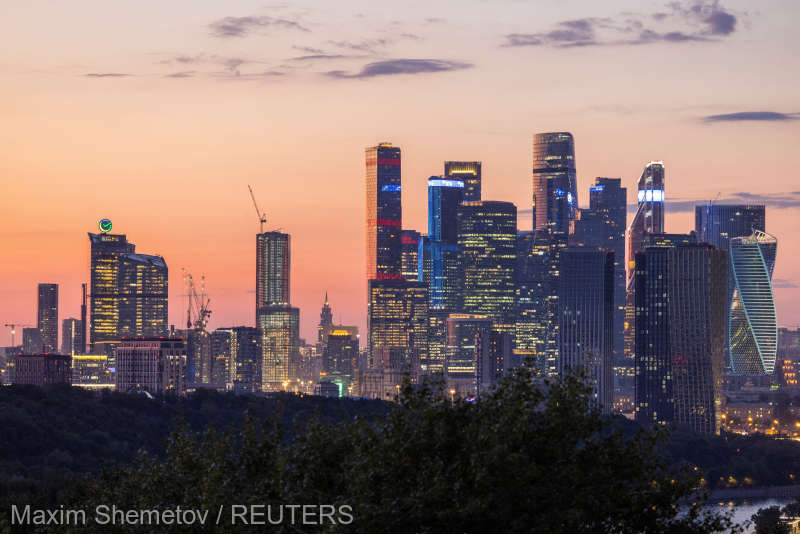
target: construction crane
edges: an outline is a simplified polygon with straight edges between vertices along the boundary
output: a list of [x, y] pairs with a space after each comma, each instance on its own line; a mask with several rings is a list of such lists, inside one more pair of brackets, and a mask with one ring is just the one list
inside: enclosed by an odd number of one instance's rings
[[210, 300], [206, 295], [205, 290], [205, 277], [201, 276], [200, 289], [200, 293], [198, 294], [192, 275], [183, 267], [184, 280], [187, 290], [188, 301], [187, 314], [187, 329], [194, 329], [198, 331], [205, 331], [211, 312], [209, 308]]
[[253, 203], [258, 215], [260, 223], [260, 233], [264, 233], [264, 225], [267, 220], [265, 214], [259, 209], [253, 190], [249, 184], [248, 187]]
[[709, 204], [712, 205], [721, 197], [721, 192], [718, 192], [715, 198], [714, 199], [709, 201]]
[[5, 323], [4, 326], [11, 329], [11, 344], [14, 348], [16, 346], [15, 342], [15, 338], [16, 328], [19, 327], [25, 327], [34, 326], [32, 325], [27, 324]]

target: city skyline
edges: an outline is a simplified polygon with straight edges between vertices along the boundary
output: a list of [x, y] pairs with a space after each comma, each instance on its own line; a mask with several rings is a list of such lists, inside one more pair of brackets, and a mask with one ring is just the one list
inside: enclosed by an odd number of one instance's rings
[[[60, 7], [12, 6], [0, 26], [8, 43], [0, 55], [3, 64], [0, 113], [8, 119], [1, 173], [8, 188], [0, 212], [0, 321], [35, 324], [37, 285], [45, 281], [59, 284], [59, 318], [79, 317], [81, 284], [88, 281], [89, 257], [85, 236], [105, 217], [145, 251], [162, 256], [170, 266], [169, 324], [183, 325], [186, 309], [179, 267], [205, 275], [214, 313], [208, 328], [252, 325], [254, 267], [252, 240], [259, 226], [245, 185], [253, 185], [268, 219], [267, 226], [292, 235], [292, 301], [301, 311], [301, 337], [314, 341], [318, 310], [327, 290], [336, 322], [366, 328], [363, 149], [385, 140], [403, 149], [403, 229], [426, 231], [427, 177], [440, 173], [444, 161], [482, 161], [482, 199], [515, 203], [519, 213], [518, 230], [530, 229], [530, 170], [532, 133], [569, 130], [575, 138], [578, 199], [587, 208], [589, 187], [597, 176], [619, 176], [633, 204], [636, 180], [647, 161], [665, 161], [667, 232], [689, 232], [695, 204], [719, 197], [718, 203], [766, 204], [769, 231], [782, 242], [773, 280], [779, 327], [800, 324], [800, 309], [795, 304], [800, 271], [789, 259], [800, 251], [791, 226], [799, 204], [791, 149], [797, 136], [797, 45], [789, 38], [792, 3], [777, 2], [757, 13], [742, 1], [717, 4], [737, 22], [727, 33], [677, 13], [659, 31], [685, 31], [685, 42], [656, 41], [632, 46], [593, 28], [596, 45], [561, 47], [551, 39], [565, 21], [617, 16], [635, 4], [641, 22], [666, 9], [662, 3], [541, 7], [523, 23], [532, 8], [511, 3], [504, 14], [449, 48], [439, 46], [491, 8], [467, 2], [462, 13], [414, 3], [403, 14], [360, 3], [304, 10], [239, 3], [232, 5], [196, 4], [188, 21], [171, 12], [152, 30], [153, 40], [140, 40], [148, 11], [95, 5]], [[56, 38], [71, 26], [60, 21], [96, 20], [107, 15], [108, 27], [92, 22], [51, 57], [46, 44], [22, 33], [36, 18]], [[584, 78], [604, 77], [605, 90], [570, 82], [577, 71]], [[533, 83], [532, 64], [550, 70], [552, 85]], [[250, 18], [230, 28], [244, 33], [222, 37], [224, 17]], [[309, 65], [311, 69], [283, 69], [284, 75], [258, 76], [283, 63]], [[295, 21], [308, 31], [260, 24], [269, 20]], [[638, 76], [651, 62], [659, 65], [655, 81]], [[114, 56], [95, 45], [104, 39], [114, 41]], [[371, 75], [370, 63], [380, 63], [387, 74]], [[343, 40], [356, 44], [374, 50], [345, 50]], [[10, 345], [10, 330], [2, 329], [0, 344]], [[373, 33], [363, 33], [363, 18], [375, 24]], [[318, 47], [324, 54], [306, 53], [293, 47]], [[221, 63], [237, 57], [247, 60], [235, 67]], [[287, 60], [308, 55], [349, 57]], [[42, 261], [42, 249], [60, 261]], [[403, 62], [405, 58], [427, 58], [428, 63]], [[82, 10], [99, 10], [93, 19]], [[270, 57], [258, 56], [266, 44]]]

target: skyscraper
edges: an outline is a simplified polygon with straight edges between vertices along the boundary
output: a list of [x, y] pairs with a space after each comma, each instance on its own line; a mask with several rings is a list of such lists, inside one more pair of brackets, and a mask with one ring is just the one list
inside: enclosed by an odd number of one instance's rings
[[335, 383], [339, 386], [340, 397], [349, 395], [351, 386], [354, 380], [358, 357], [359, 343], [356, 327], [341, 327], [331, 329], [326, 336], [325, 348], [322, 357], [322, 379]]
[[705, 205], [699, 205], [695, 207], [695, 229], [699, 242], [709, 243], [720, 249], [730, 249], [729, 243], [732, 238], [750, 236], [754, 230], [765, 232], [765, 205], [731, 205], [710, 203]]
[[257, 234], [256, 291], [256, 306], [257, 310], [263, 307], [279, 305], [288, 305], [290, 301], [290, 235], [275, 231]]
[[219, 387], [224, 385], [225, 389], [231, 389], [240, 393], [256, 393], [261, 391], [261, 352], [259, 346], [260, 340], [259, 333], [257, 328], [241, 326], [215, 329], [211, 334], [212, 374], [213, 378], [212, 382]]
[[58, 352], [58, 285], [50, 283], [40, 283], [38, 288], [37, 327], [41, 333], [43, 344], [43, 350], [46, 352]]
[[73, 356], [77, 354], [82, 354], [81, 350], [83, 345], [83, 339], [82, 325], [80, 320], [73, 318], [67, 318], [62, 321], [62, 334], [61, 353], [65, 355], [69, 355]]
[[777, 239], [770, 235], [755, 229], [750, 236], [731, 238], [729, 244], [732, 277], [735, 284], [729, 318], [729, 333], [731, 366], [734, 372], [742, 374], [773, 374], [775, 368], [778, 340], [777, 320], [771, 281], [777, 250]]
[[728, 254], [709, 245], [702, 244], [670, 247], [649, 247], [635, 254], [636, 364], [636, 419], [645, 424], [674, 422], [688, 425], [700, 432], [718, 433], [720, 428], [721, 389], [723, 365], [723, 349], [725, 337]]
[[89, 234], [91, 249], [90, 296], [90, 321], [89, 336], [91, 352], [95, 354], [109, 354], [114, 344], [119, 341], [119, 296], [120, 292], [119, 271], [119, 259], [124, 254], [134, 252], [136, 246], [132, 243], [128, 243], [125, 235], [109, 234]]
[[517, 209], [512, 203], [493, 201], [462, 202], [458, 210], [458, 244], [463, 260], [463, 311], [467, 313], [485, 315], [493, 321], [497, 330], [513, 335], [515, 322], [514, 306], [515, 302], [515, 282], [517, 223]]
[[578, 203], [574, 140], [569, 132], [538, 133], [533, 136], [532, 195], [533, 219], [533, 229], [548, 229], [552, 231], [568, 233], [571, 223], [576, 217]]
[[475, 395], [477, 389], [476, 364], [476, 337], [480, 336], [483, 339], [488, 339], [492, 328], [492, 319], [483, 314], [470, 314], [456, 313], [449, 316], [447, 320], [447, 346], [446, 371], [447, 387], [455, 391], [461, 396]]
[[332, 311], [330, 305], [328, 301], [328, 295], [326, 291], [324, 303], [321, 310], [320, 316], [320, 320], [318, 326], [318, 343], [323, 342], [323, 330], [327, 327], [333, 325], [333, 318]]
[[479, 161], [445, 161], [444, 166], [444, 178], [458, 180], [464, 182], [463, 201], [481, 201], [482, 163]]
[[44, 341], [38, 328], [34, 328], [23, 328], [22, 335], [23, 340], [22, 343], [22, 353], [27, 355], [34, 354], [39, 354], [44, 352]]
[[414, 230], [403, 229], [401, 233], [401, 267], [403, 278], [410, 281], [418, 281], [418, 252], [420, 237], [420, 233]]
[[615, 267], [614, 252], [583, 247], [565, 249], [561, 252], [558, 288], [559, 351], [558, 366], [561, 375], [567, 372], [584, 372], [592, 389], [593, 400], [607, 413], [611, 411], [613, 400], [613, 335]]
[[185, 394], [185, 382], [186, 352], [183, 340], [176, 338], [137, 337], [123, 340], [116, 347], [116, 390], [125, 393], [145, 391], [152, 394], [163, 393], [179, 395]]
[[402, 278], [401, 230], [402, 224], [401, 187], [401, 151], [399, 147], [394, 147], [389, 143], [383, 143], [366, 149], [367, 251], [367, 279], [389, 280]]

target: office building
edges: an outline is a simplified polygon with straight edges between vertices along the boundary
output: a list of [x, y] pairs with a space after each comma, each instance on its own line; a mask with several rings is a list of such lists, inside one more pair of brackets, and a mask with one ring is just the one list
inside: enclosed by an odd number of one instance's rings
[[418, 231], [402, 229], [401, 234], [401, 267], [403, 278], [409, 281], [418, 281], [418, 253], [419, 243], [421, 235]]
[[479, 395], [491, 392], [505, 374], [509, 372], [514, 366], [512, 343], [512, 337], [506, 333], [501, 333], [494, 330], [488, 331], [479, 329], [475, 337], [474, 366], [475, 370], [476, 392]]
[[565, 248], [561, 253], [558, 289], [559, 350], [558, 367], [560, 376], [569, 373], [584, 373], [588, 383], [592, 388], [592, 399], [606, 413], [610, 413], [613, 403], [613, 336], [615, 273], [615, 252], [585, 247]]
[[[447, 344], [445, 374], [447, 387], [461, 397], [468, 397], [476, 394], [478, 385], [476, 367], [477, 360], [476, 351], [484, 347], [478, 345], [476, 339], [488, 340], [492, 329], [492, 320], [485, 315], [456, 313], [450, 315], [447, 320]], [[490, 365], [482, 356], [479, 361], [483, 365]], [[485, 379], [490, 379], [490, 377], [481, 377]]]
[[211, 340], [210, 334], [203, 329], [197, 328], [195, 329], [189, 329], [180, 331], [180, 335], [185, 341], [187, 361], [186, 374], [186, 383], [194, 387], [201, 385], [212, 383], [212, 365]]
[[725, 333], [728, 254], [707, 244], [667, 247], [650, 247], [636, 253], [634, 274], [636, 302], [636, 420], [644, 424], [660, 424], [675, 423], [689, 426], [698, 432], [718, 433], [720, 429], [721, 392]]
[[756, 229], [752, 234], [746, 237], [734, 237], [729, 240], [730, 262], [730, 270], [735, 285], [729, 313], [729, 344], [731, 367], [735, 373], [750, 375], [773, 374], [776, 362], [778, 339], [777, 318], [771, 281], [777, 252], [777, 238]]
[[218, 389], [233, 390], [239, 393], [256, 393], [261, 391], [261, 353], [259, 343], [260, 338], [257, 328], [240, 326], [240, 327], [219, 328], [211, 332], [212, 376], [212, 382]]
[[45, 352], [43, 339], [38, 328], [23, 328], [22, 335], [23, 340], [22, 343], [22, 354], [39, 354]]
[[77, 354], [72, 356], [72, 385], [86, 389], [92, 390], [105, 389], [115, 389], [115, 378], [110, 368], [107, 355], [93, 355]]
[[42, 337], [43, 347], [44, 352], [58, 352], [58, 285], [50, 283], [40, 283], [38, 289], [37, 327]]
[[399, 147], [394, 147], [389, 143], [382, 143], [366, 149], [367, 248], [367, 279], [390, 280], [402, 278], [402, 252], [401, 239], [402, 217], [401, 192], [401, 151]]
[[568, 233], [570, 228], [570, 223], [576, 218], [578, 205], [574, 139], [569, 132], [538, 133], [533, 136], [532, 195], [533, 219], [533, 230], [545, 230]]
[[445, 161], [444, 166], [444, 178], [452, 180], [458, 180], [464, 182], [463, 201], [481, 201], [481, 183], [482, 163], [479, 161]]
[[289, 234], [274, 231], [257, 234], [256, 289], [256, 306], [257, 310], [263, 307], [281, 305], [288, 305], [290, 301], [290, 238]]
[[359, 340], [356, 327], [335, 327], [326, 333], [325, 347], [322, 357], [320, 379], [337, 384], [339, 391], [339, 396], [347, 396], [352, 393], [351, 388], [354, 382], [359, 350]]
[[83, 330], [81, 321], [74, 318], [67, 318], [62, 321], [62, 334], [61, 353], [67, 355], [81, 354], [81, 349], [84, 345], [83, 338]]
[[328, 301], [328, 295], [326, 291], [325, 296], [324, 303], [321, 310], [320, 316], [320, 320], [318, 324], [318, 343], [322, 342], [323, 338], [323, 332], [326, 327], [333, 325], [333, 316], [331, 307]]
[[15, 360], [16, 366], [14, 384], [23, 384], [40, 386], [63, 383], [70, 384], [71, 380], [71, 357], [54, 353], [45, 353], [43, 354], [32, 354], [18, 355]]
[[186, 348], [183, 340], [179, 338], [162, 338], [138, 337], [122, 339], [116, 347], [116, 359], [115, 380], [117, 392], [130, 393], [146, 392], [152, 395], [163, 393], [178, 395], [185, 395]]
[[695, 207], [695, 229], [699, 242], [709, 243], [720, 249], [729, 249], [731, 238], [750, 236], [755, 229], [762, 232], [766, 231], [765, 222], [765, 205], [735, 205], [710, 203], [705, 205], [699, 205]]
[[261, 381], [262, 391], [267, 392], [286, 390], [290, 382], [296, 378], [299, 355], [299, 309], [291, 306], [280, 305], [263, 307], [259, 310], [257, 326], [260, 336], [261, 360]]
[[463, 310], [465, 313], [486, 315], [492, 320], [497, 330], [508, 333], [513, 336], [515, 325], [515, 282], [517, 226], [517, 209], [512, 203], [492, 201], [463, 202], [458, 210], [458, 246], [462, 256], [463, 283], [462, 281]]
[[132, 253], [136, 250], [134, 243], [128, 243], [125, 235], [111, 234], [95, 234], [89, 233], [91, 269], [90, 276], [90, 319], [89, 330], [90, 352], [96, 353], [110, 354], [114, 344], [118, 342], [121, 336], [119, 332], [120, 312], [120, 257], [125, 254]]
[[421, 372], [424, 374], [437, 374], [444, 373], [446, 364], [447, 346], [447, 320], [451, 311], [446, 309], [440, 309], [430, 308], [428, 314], [428, 345], [427, 358], [421, 362]]
[[793, 329], [783, 328], [778, 328], [778, 345], [776, 371], [780, 387], [789, 388], [796, 388], [800, 387], [800, 328]]

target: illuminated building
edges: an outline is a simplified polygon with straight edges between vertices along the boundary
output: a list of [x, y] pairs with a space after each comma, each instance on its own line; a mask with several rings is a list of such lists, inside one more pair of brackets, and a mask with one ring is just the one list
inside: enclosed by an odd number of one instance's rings
[[61, 354], [72, 355], [82, 353], [81, 349], [84, 345], [83, 338], [83, 332], [82, 323], [80, 320], [73, 318], [67, 318], [62, 321]]
[[153, 337], [166, 335], [168, 328], [168, 269], [163, 257], [135, 253], [135, 246], [127, 242], [125, 235], [90, 234], [91, 252], [91, 312], [90, 339], [93, 353], [109, 354], [122, 337]]
[[368, 367], [372, 369], [390, 369], [409, 374], [413, 381], [418, 377], [422, 362], [427, 359], [428, 305], [428, 288], [424, 282], [410, 282], [403, 280], [368, 280], [369, 296], [368, 320], [369, 338], [369, 358]]
[[512, 344], [511, 336], [506, 333], [501, 333], [493, 330], [488, 332], [480, 328], [476, 334], [474, 355], [475, 361], [475, 378], [478, 394], [489, 392], [495, 387], [503, 375], [513, 367]]
[[267, 306], [288, 305], [290, 301], [290, 238], [289, 234], [273, 231], [257, 234], [256, 290], [256, 310]]
[[433, 241], [437, 241], [452, 245], [457, 244], [458, 228], [458, 209], [461, 202], [465, 200], [465, 181], [435, 176], [431, 176], [427, 181], [428, 198], [428, 237]]
[[633, 365], [635, 357], [635, 286], [633, 276], [633, 272], [635, 265], [635, 254], [642, 249], [642, 241], [646, 235], [656, 233], [660, 234], [665, 232], [664, 213], [665, 189], [665, 169], [663, 163], [654, 161], [646, 165], [638, 181], [637, 188], [637, 210], [627, 230], [626, 237], [626, 292], [624, 334], [624, 355], [629, 365]]
[[428, 283], [430, 290], [430, 308], [458, 311], [462, 306], [461, 283], [461, 256], [457, 245], [458, 225], [458, 210], [464, 196], [465, 186], [463, 181], [436, 176], [428, 178], [428, 235], [421, 240], [419, 251], [419, 279]]
[[108, 355], [88, 355], [78, 354], [72, 356], [72, 385], [87, 389], [115, 389], [115, 379], [108, 365]]
[[777, 356], [778, 362], [777, 369], [779, 373], [780, 383], [783, 387], [796, 388], [800, 386], [800, 328], [793, 330], [786, 328], [778, 328], [778, 347]]
[[211, 342], [210, 334], [206, 331], [201, 329], [189, 329], [180, 331], [180, 335], [185, 340], [187, 359], [187, 365], [186, 380], [189, 385], [193, 387], [203, 384], [208, 384], [212, 382], [212, 365]]
[[43, 348], [44, 352], [58, 352], [58, 285], [50, 283], [40, 283], [38, 287], [37, 326], [42, 338]]
[[331, 326], [333, 323], [333, 317], [331, 308], [328, 301], [328, 295], [326, 291], [323, 307], [321, 308], [320, 319], [318, 326], [318, 342], [322, 342], [323, 338], [323, 331], [327, 326]]
[[519, 353], [528, 356], [535, 355], [532, 362], [535, 368], [541, 375], [552, 377], [558, 375], [558, 284], [561, 253], [567, 245], [567, 234], [545, 230], [538, 230], [534, 232], [520, 233], [517, 239], [517, 250], [518, 256], [515, 293], [515, 350]]
[[515, 327], [515, 283], [517, 224], [517, 209], [512, 203], [492, 201], [463, 202], [458, 208], [458, 246], [461, 252], [463, 264], [463, 311], [467, 313], [485, 315], [492, 320], [497, 330], [513, 335]]
[[444, 161], [444, 178], [459, 180], [464, 182], [463, 201], [481, 201], [481, 183], [482, 163], [479, 161]]
[[532, 195], [533, 219], [533, 230], [545, 229], [556, 232], [569, 232], [571, 222], [576, 218], [578, 203], [574, 140], [569, 132], [538, 133], [533, 136]]
[[130, 393], [145, 392], [152, 394], [165, 393], [179, 395], [185, 394], [186, 351], [183, 339], [175, 338], [136, 337], [122, 339], [116, 347], [116, 361], [115, 378], [117, 392]]
[[776, 313], [771, 281], [777, 250], [777, 240], [772, 236], [756, 229], [752, 234], [746, 237], [735, 237], [730, 240], [730, 270], [735, 284], [729, 316], [729, 347], [732, 370], [736, 373], [745, 374], [762, 374], [771, 375], [775, 370], [778, 336]]
[[60, 383], [69, 384], [71, 380], [71, 356], [52, 353], [34, 354], [17, 355], [16, 360], [16, 366], [14, 384], [24, 384], [41, 386]]
[[477, 390], [476, 371], [476, 337], [481, 335], [481, 339], [488, 339], [492, 329], [492, 320], [485, 315], [477, 314], [463, 314], [459, 313], [450, 315], [447, 320], [447, 347], [446, 370], [447, 388], [456, 390], [459, 396], [468, 396], [476, 394]]
[[428, 318], [428, 348], [427, 359], [421, 363], [421, 371], [428, 374], [439, 373], [443, 373], [445, 369], [447, 349], [447, 319], [451, 311], [446, 309], [438, 309], [430, 308]]
[[349, 396], [351, 386], [354, 380], [359, 348], [359, 341], [356, 327], [335, 327], [326, 334], [325, 347], [322, 357], [321, 375], [326, 380], [339, 385], [339, 396]]
[[584, 247], [565, 248], [561, 253], [558, 287], [559, 352], [558, 363], [559, 375], [571, 372], [584, 372], [592, 391], [593, 400], [608, 414], [613, 406], [613, 337], [615, 269], [614, 252]]
[[710, 203], [705, 205], [699, 205], [695, 207], [695, 229], [699, 242], [709, 243], [720, 249], [729, 249], [731, 238], [750, 236], [754, 230], [765, 231], [765, 205], [733, 205]]
[[416, 231], [403, 229], [401, 232], [401, 268], [404, 279], [411, 281], [418, 281], [418, 250], [420, 238], [420, 233]]
[[393, 147], [389, 142], [365, 149], [366, 163], [367, 238], [367, 279], [389, 280], [402, 278], [401, 228], [402, 224], [401, 188], [401, 151], [399, 147]]
[[670, 247], [649, 247], [636, 254], [634, 274], [636, 302], [636, 420], [644, 424], [664, 424], [672, 422], [689, 425], [698, 432], [718, 433], [720, 428], [721, 390], [725, 333], [728, 257], [727, 252], [702, 244]]
[[44, 352], [44, 343], [39, 329], [31, 327], [32, 328], [23, 328], [22, 335], [23, 342], [22, 343], [22, 354], [38, 354]]
[[259, 333], [257, 328], [240, 326], [239, 327], [219, 328], [211, 332], [212, 382], [218, 389], [233, 390], [239, 393], [256, 393], [261, 391], [261, 352], [259, 346]]

